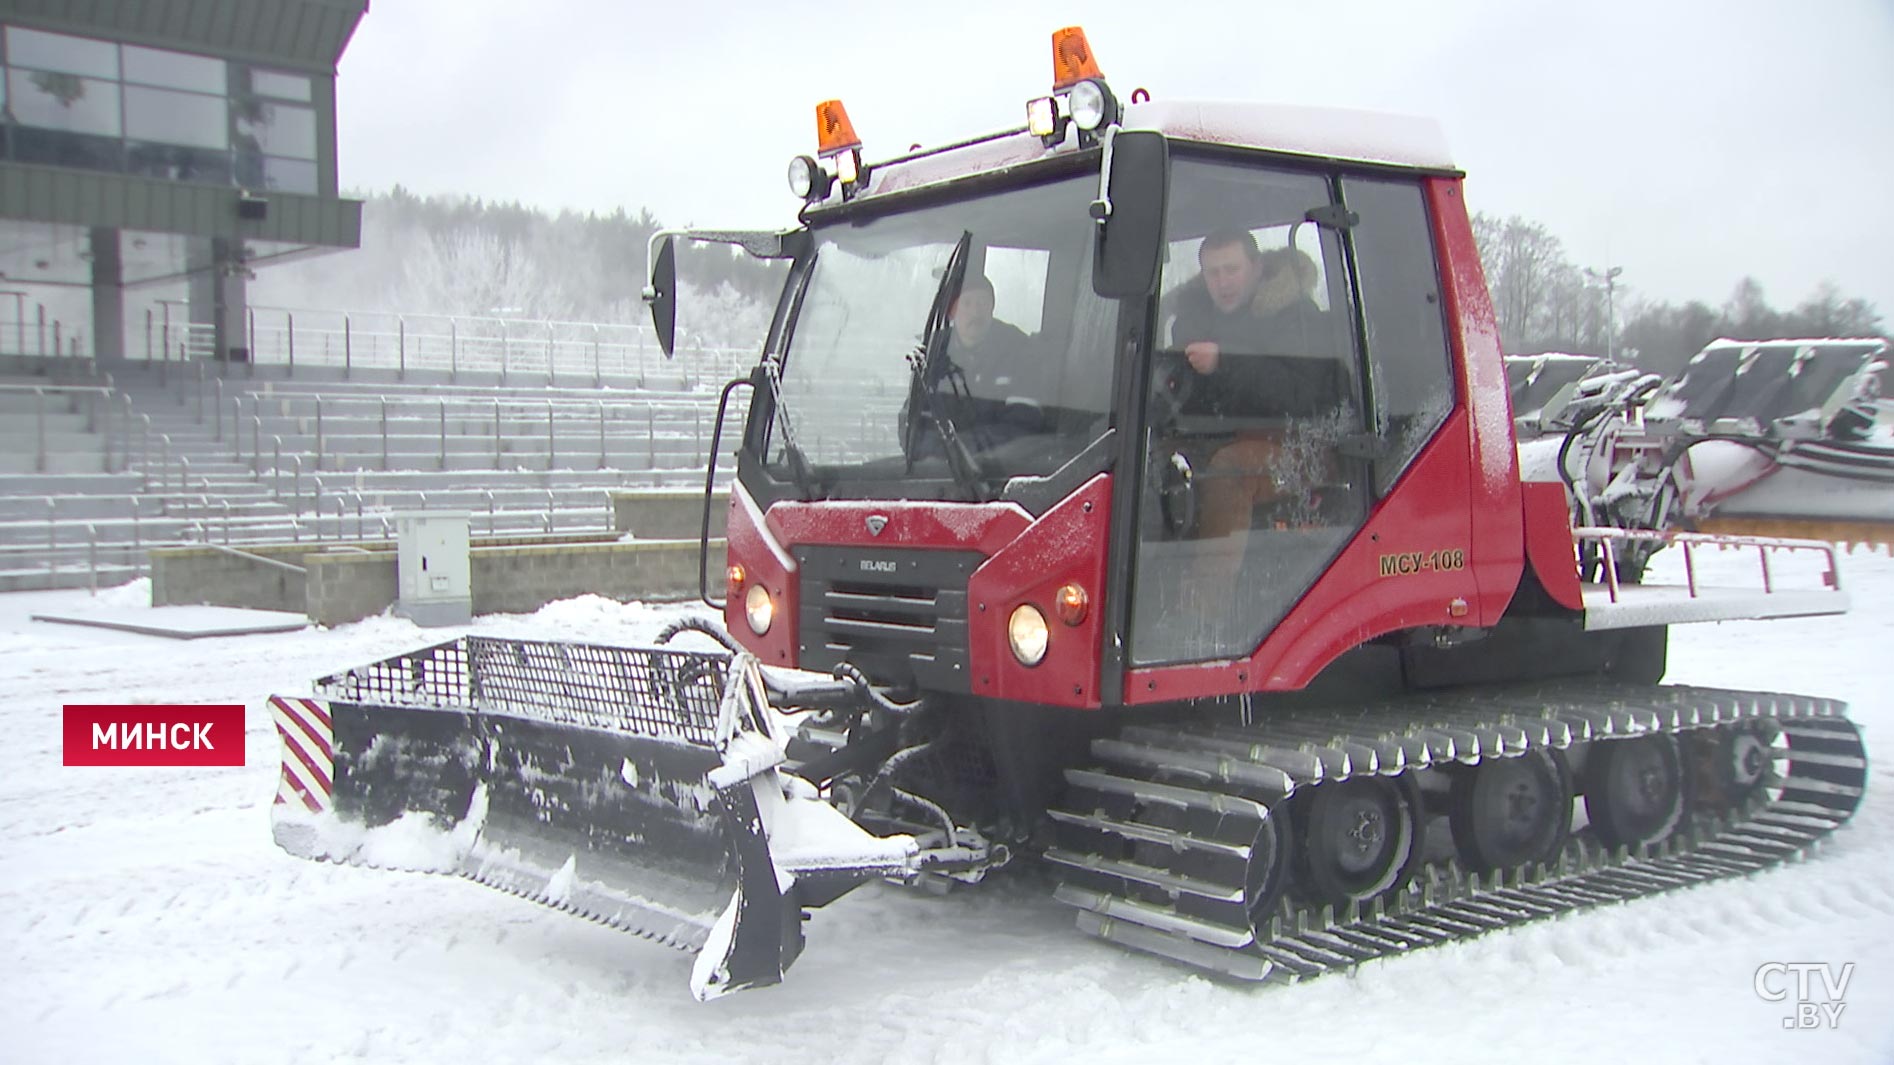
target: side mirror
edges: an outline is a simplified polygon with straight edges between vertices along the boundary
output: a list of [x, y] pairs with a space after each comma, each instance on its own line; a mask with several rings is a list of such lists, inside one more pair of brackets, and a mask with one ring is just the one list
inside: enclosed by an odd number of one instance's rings
[[1092, 287], [1098, 295], [1110, 299], [1147, 297], [1154, 291], [1159, 269], [1168, 196], [1168, 142], [1162, 134], [1152, 131], [1115, 131], [1106, 142], [1101, 167], [1101, 198], [1092, 205], [1097, 224]]
[[653, 322], [661, 349], [667, 358], [673, 355], [677, 304], [675, 257], [675, 240], [672, 235], [661, 233], [653, 238], [649, 256], [651, 267], [650, 281], [641, 293], [646, 303], [650, 305]]

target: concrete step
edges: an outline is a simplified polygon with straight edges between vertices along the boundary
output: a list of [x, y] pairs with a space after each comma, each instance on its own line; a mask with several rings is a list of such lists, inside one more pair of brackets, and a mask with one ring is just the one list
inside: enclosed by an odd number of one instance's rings
[[6, 452], [0, 454], [0, 476], [20, 475], [38, 473], [61, 474], [105, 473], [107, 466], [104, 450], [93, 452], [53, 452], [41, 457], [33, 453]]
[[0, 422], [14, 421], [22, 418], [31, 419], [43, 413], [50, 418], [54, 416], [84, 418], [88, 409], [84, 395], [61, 391], [51, 386], [30, 386], [45, 391], [41, 394], [24, 390], [24, 386], [0, 387]]
[[[325, 441], [319, 456], [325, 468], [336, 455], [371, 456], [378, 464], [385, 453], [391, 466], [408, 465], [420, 468], [439, 468], [441, 454], [491, 459], [496, 455], [530, 455], [542, 458], [549, 454], [581, 464], [588, 460], [596, 469], [602, 454], [597, 440], [507, 438], [497, 441], [462, 438], [440, 439], [390, 436], [385, 446], [380, 438], [351, 437]], [[694, 438], [608, 437], [602, 452], [608, 466], [614, 456], [635, 460], [639, 468], [649, 467], [655, 459], [663, 466], [682, 460], [701, 461], [702, 447]], [[285, 466], [294, 466], [299, 458], [304, 469], [315, 469], [318, 453], [313, 445], [298, 448], [288, 439], [280, 450], [266, 443], [260, 458], [265, 469], [281, 459]], [[191, 464], [193, 476], [202, 467], [194, 459]]]
[[0, 473], [0, 495], [37, 495], [122, 494], [138, 492], [142, 486], [142, 478], [134, 473], [119, 472], [110, 474], [95, 473], [85, 474], [62, 473], [52, 474], [24, 473]]
[[184, 477], [192, 487], [208, 484], [237, 488], [244, 485], [254, 485], [261, 475], [250, 464], [240, 464], [182, 461], [180, 456], [172, 455], [168, 463], [161, 457], [154, 457], [149, 465], [134, 464], [133, 469], [144, 475], [154, 486], [178, 484], [180, 477]]
[[[55, 529], [56, 539], [9, 542], [0, 537], [0, 569], [31, 570], [48, 568], [49, 559], [61, 566], [82, 566], [95, 557], [102, 563], [139, 564], [151, 547], [196, 543], [235, 545], [324, 540], [391, 539], [397, 526], [394, 512], [387, 508], [369, 510], [247, 518], [226, 523], [215, 517], [151, 519], [135, 524], [63, 524]], [[602, 532], [611, 529], [610, 515], [600, 506], [547, 511], [519, 510], [467, 513], [473, 535], [484, 535]]]
[[165, 493], [148, 496], [155, 504], [159, 515], [203, 512], [207, 506], [218, 510], [227, 505], [233, 513], [278, 513], [288, 508], [271, 496], [264, 495], [233, 496], [210, 493]]
[[157, 513], [157, 500], [135, 494], [102, 494], [98, 495], [61, 495], [43, 496], [21, 495], [0, 495], [0, 521], [44, 521], [50, 512], [56, 519], [88, 520], [101, 518], [128, 517], [135, 511], [150, 515]]
[[[604, 532], [611, 528], [601, 508], [596, 514], [588, 510], [557, 511], [551, 514], [523, 511], [503, 511], [493, 515], [482, 512], [468, 514], [470, 535], [477, 537], [516, 535], [575, 534]], [[387, 540], [394, 537], [396, 529], [394, 516], [382, 513], [366, 513], [359, 516], [352, 512], [345, 514], [305, 515], [285, 523], [284, 527], [272, 536], [255, 539], [250, 542]], [[212, 542], [222, 542], [211, 530]], [[232, 544], [244, 542], [233, 538]]]
[[[399, 388], [457, 387], [474, 388], [576, 388], [603, 387], [607, 389], [660, 388], [676, 389], [680, 382], [703, 381], [716, 374], [692, 373], [680, 363], [667, 362], [654, 348], [643, 367], [606, 355], [595, 372], [591, 359], [572, 361], [562, 354], [553, 374], [546, 373], [543, 360], [531, 371], [523, 363], [507, 372], [503, 384], [496, 359], [491, 369], [470, 360], [458, 373], [447, 367], [414, 365], [401, 371], [391, 350], [385, 363], [365, 349], [357, 350], [355, 366], [345, 364], [339, 346], [327, 354], [299, 343], [296, 363], [274, 362], [229, 365], [214, 361], [202, 361], [206, 376], [259, 388], [307, 386], [322, 387]], [[199, 362], [188, 363], [135, 360], [114, 368], [115, 377], [140, 383], [155, 382], [161, 377], [174, 382], [180, 375], [194, 380]]]
[[99, 431], [94, 428], [92, 419], [84, 411], [50, 411], [42, 415], [33, 411], [9, 411], [0, 403], [0, 432], [18, 435], [33, 436], [40, 432], [42, 425], [47, 434], [62, 433], [80, 433], [91, 434]]
[[[385, 424], [378, 414], [338, 415], [325, 411], [320, 420], [311, 412], [264, 415], [259, 425], [252, 425], [247, 414], [240, 432], [232, 432], [227, 425], [224, 442], [235, 440], [247, 446], [252, 436], [267, 440], [274, 435], [314, 437], [320, 427], [324, 436], [380, 436]], [[654, 432], [689, 434], [709, 430], [715, 413], [699, 409], [649, 411], [634, 409], [607, 412], [603, 428], [607, 435], [642, 434]], [[450, 414], [443, 426], [437, 412], [405, 412], [388, 417], [385, 430], [392, 435], [492, 438], [495, 431], [492, 416]], [[596, 410], [556, 411], [550, 428], [561, 436], [596, 437], [602, 428]], [[542, 411], [524, 415], [502, 415], [499, 432], [500, 436], [546, 436], [549, 424]], [[179, 432], [161, 429], [154, 420], [153, 432], [166, 431], [178, 439]], [[214, 440], [214, 431], [204, 433]], [[205, 427], [190, 426], [201, 432]]]
[[19, 335], [10, 322], [4, 331], [0, 331], [0, 357], [0, 374], [9, 379], [19, 378], [64, 381], [96, 379], [99, 372], [96, 363], [90, 357], [76, 358], [38, 354], [39, 348], [51, 346], [50, 322], [47, 335], [42, 339], [37, 336], [34, 322], [29, 320], [25, 325], [24, 335]]
[[[503, 384], [498, 373], [442, 373], [412, 372], [404, 380], [397, 374], [359, 371], [347, 378], [338, 373], [303, 373], [300, 366], [296, 376], [206, 373], [203, 388], [213, 394], [220, 379], [225, 396], [307, 394], [477, 397], [534, 395], [543, 398], [597, 399], [648, 396], [656, 398], [715, 396], [724, 379], [713, 375], [697, 377], [695, 386], [688, 375], [673, 374], [633, 375], [606, 373], [596, 384], [592, 374], [561, 374], [550, 383], [545, 374], [509, 374]], [[195, 371], [180, 373], [175, 366], [163, 376], [154, 369], [114, 373], [114, 383], [133, 395], [193, 395], [199, 386]]]
[[135, 518], [129, 516], [91, 519], [60, 518], [51, 523], [44, 521], [0, 522], [0, 546], [9, 549], [42, 549], [52, 547], [74, 547], [96, 539], [98, 543], [130, 544], [172, 539], [180, 535], [193, 519], [182, 515], [141, 515]]
[[[262, 366], [253, 377], [240, 370], [226, 376], [224, 380], [269, 383], [281, 388], [294, 384], [318, 384], [324, 386], [352, 386], [380, 390], [440, 387], [488, 391], [584, 389], [681, 393], [715, 392], [730, 375], [727, 370], [655, 360], [647, 370], [613, 368], [609, 361], [595, 377], [589, 362], [583, 366], [562, 362], [555, 373], [547, 374], [543, 362], [533, 370], [517, 367], [502, 374], [497, 360], [479, 363], [464, 362], [461, 371], [410, 369], [404, 374], [394, 366], [392, 357], [383, 365], [369, 365], [363, 360], [350, 370], [338, 360], [306, 359], [300, 345], [294, 374], [281, 371], [267, 374]], [[755, 364], [753, 355], [745, 361], [745, 367]]]
[[[650, 486], [652, 474], [648, 471], [598, 470], [488, 470], [463, 471], [395, 470], [324, 471], [317, 475], [327, 491], [350, 489], [366, 491], [412, 489], [432, 491], [447, 488], [463, 488], [473, 490], [495, 490], [509, 488], [641, 488]], [[701, 486], [703, 474], [701, 468], [690, 471], [667, 471], [665, 477], [683, 476]]]
[[322, 472], [326, 474], [362, 472], [399, 472], [403, 470], [429, 472], [495, 472], [503, 474], [538, 473], [559, 476], [575, 473], [598, 472], [631, 477], [637, 484], [648, 484], [652, 474], [679, 475], [694, 473], [701, 478], [703, 463], [697, 456], [679, 453], [660, 454], [654, 467], [644, 454], [608, 456], [607, 465], [601, 469], [596, 456], [574, 456], [562, 453], [550, 458], [543, 453], [507, 452], [496, 465], [491, 455], [449, 455], [444, 471], [438, 457], [426, 461], [417, 456], [394, 456], [384, 465], [380, 452], [370, 454], [326, 455]]
[[237, 508], [274, 505], [275, 495], [267, 491], [221, 492], [205, 490], [181, 491], [167, 489], [152, 492], [149, 497], [155, 501], [161, 513], [169, 513], [181, 509], [202, 509], [204, 499], [215, 505], [226, 503]]
[[87, 431], [83, 428], [54, 430], [50, 428], [43, 434], [29, 425], [24, 427], [17, 422], [0, 421], [0, 454], [19, 454], [36, 455], [42, 446], [49, 455], [64, 452], [102, 452], [106, 441], [102, 435]]
[[44, 568], [0, 569], [0, 592], [65, 589], [95, 587], [106, 588], [128, 583], [140, 575], [140, 570], [130, 565], [100, 565], [95, 572], [83, 566], [65, 566], [52, 573]]
[[227, 458], [201, 457], [173, 452], [168, 455], [158, 451], [142, 461], [135, 455], [133, 469], [148, 470], [153, 478], [162, 474], [174, 483], [180, 475], [187, 475], [191, 484], [196, 485], [205, 481], [231, 483], [253, 482], [256, 478], [256, 468], [251, 462], [232, 462]]
[[[373, 468], [439, 470], [442, 455], [463, 457], [456, 468], [477, 468], [483, 460], [491, 468], [497, 456], [534, 455], [542, 467], [547, 454], [556, 455], [563, 465], [597, 469], [602, 465], [648, 468], [654, 463], [667, 467], [682, 462], [701, 464], [705, 445], [690, 437], [610, 437], [601, 445], [597, 439], [546, 439], [508, 438], [497, 441], [475, 438], [389, 437], [385, 445], [381, 438], [350, 437], [323, 441], [319, 449], [313, 439], [284, 438], [280, 447], [266, 439], [258, 456], [245, 452], [240, 459], [207, 466], [211, 460], [187, 456], [193, 478], [201, 472], [233, 478], [247, 472], [262, 476], [272, 468], [313, 470], [337, 468], [337, 456], [353, 456], [356, 461], [348, 468], [357, 468], [364, 457]], [[169, 458], [157, 453], [148, 459], [153, 469], [174, 468], [181, 464], [175, 452]]]
[[[641, 417], [647, 412], [685, 414], [715, 410], [715, 396], [635, 393], [569, 395], [511, 391], [488, 394], [444, 396], [436, 392], [420, 392], [412, 395], [309, 393], [281, 393], [226, 398], [223, 413], [227, 424], [232, 417], [314, 417], [319, 409], [324, 418], [379, 418], [385, 405], [390, 417], [430, 417], [438, 422], [444, 405], [448, 419], [465, 418], [491, 420], [497, 404], [503, 417], [526, 417], [551, 405], [556, 412], [585, 414], [595, 418], [602, 406], [608, 418]], [[216, 410], [207, 407], [206, 421], [214, 421]], [[179, 414], [194, 415], [194, 411], [173, 408]]]

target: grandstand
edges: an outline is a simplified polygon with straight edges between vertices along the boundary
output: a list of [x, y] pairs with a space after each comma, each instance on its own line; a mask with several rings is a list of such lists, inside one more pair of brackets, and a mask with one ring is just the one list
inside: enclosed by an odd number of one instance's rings
[[164, 304], [147, 311], [144, 350], [101, 371], [78, 335], [31, 308], [0, 324], [0, 590], [111, 585], [136, 578], [156, 545], [204, 544], [233, 548], [277, 542], [384, 542], [392, 537], [392, 512], [426, 509], [467, 513], [475, 539], [598, 534], [613, 529], [612, 493], [637, 488], [701, 488], [718, 387], [749, 364], [755, 353], [684, 346], [675, 360], [665, 360], [644, 328], [630, 325], [252, 308], [246, 360], [220, 359], [199, 328]]

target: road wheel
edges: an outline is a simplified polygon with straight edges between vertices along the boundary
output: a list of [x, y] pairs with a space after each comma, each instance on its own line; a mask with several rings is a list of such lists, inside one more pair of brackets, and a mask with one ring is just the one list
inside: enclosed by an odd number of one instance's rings
[[1302, 825], [1296, 891], [1309, 901], [1338, 907], [1396, 893], [1408, 883], [1420, 860], [1420, 795], [1413, 782], [1404, 778], [1372, 776], [1321, 784], [1309, 789], [1297, 814]]
[[1716, 814], [1740, 807], [1762, 789], [1770, 778], [1772, 762], [1776, 759], [1779, 730], [1772, 722], [1748, 722], [1690, 733], [1682, 740], [1689, 758], [1688, 773], [1691, 808], [1696, 812]]
[[1664, 839], [1677, 825], [1682, 815], [1684, 794], [1680, 759], [1676, 739], [1665, 734], [1630, 740], [1597, 741], [1589, 751], [1584, 782], [1586, 812], [1596, 836], [1608, 847], [1637, 847]]
[[1507, 869], [1549, 861], [1557, 856], [1569, 832], [1572, 815], [1571, 779], [1561, 756], [1542, 748], [1517, 757], [1491, 759], [1453, 774], [1449, 796], [1449, 820], [1457, 854], [1468, 868], [1479, 873]]

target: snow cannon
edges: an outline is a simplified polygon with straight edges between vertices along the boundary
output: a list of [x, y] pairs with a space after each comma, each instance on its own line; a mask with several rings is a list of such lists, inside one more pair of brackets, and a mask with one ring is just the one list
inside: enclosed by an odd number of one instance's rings
[[1715, 341], [1669, 379], [1596, 357], [1555, 353], [1506, 358], [1522, 461], [1558, 473], [1574, 497], [1574, 520], [1585, 525], [1606, 514], [1611, 523], [1653, 529], [1679, 526], [1739, 536], [1818, 539], [1844, 546], [1894, 547], [1894, 404], [1880, 396], [1888, 343], [1879, 337]]

